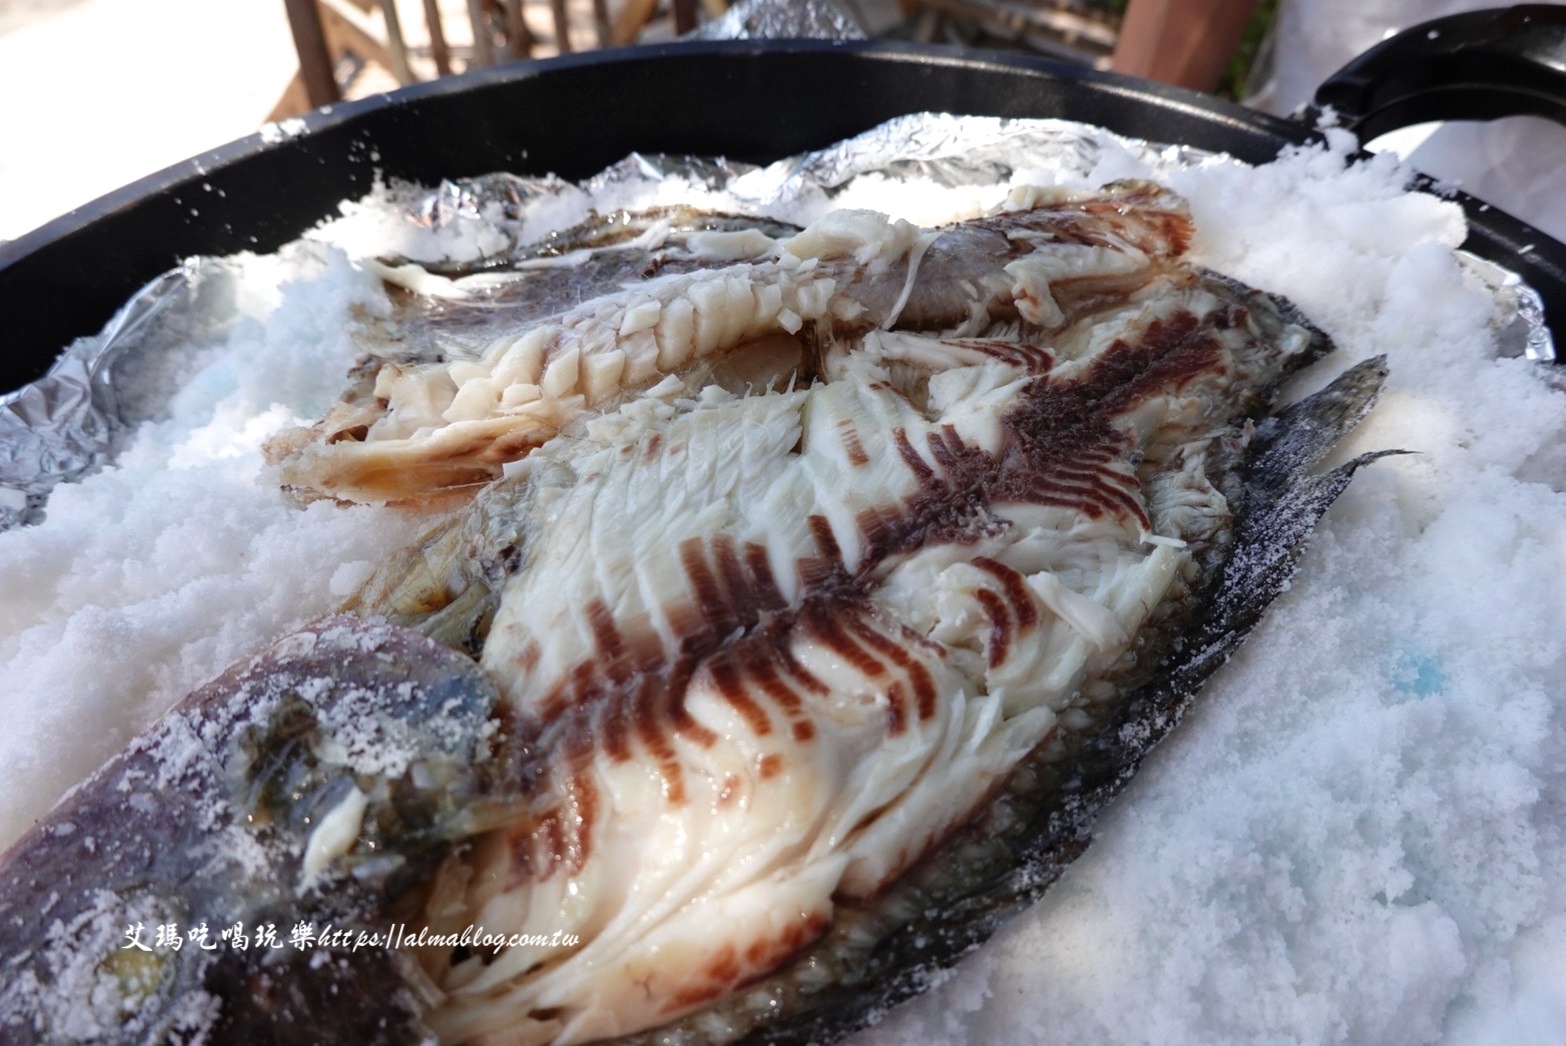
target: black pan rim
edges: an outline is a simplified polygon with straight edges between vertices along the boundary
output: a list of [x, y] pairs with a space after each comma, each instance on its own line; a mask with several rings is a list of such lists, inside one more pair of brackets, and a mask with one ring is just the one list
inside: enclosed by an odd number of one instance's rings
[[516, 82], [550, 76], [566, 70], [707, 57], [752, 59], [760, 56], [841, 54], [876, 61], [1002, 72], [1091, 84], [1104, 93], [1131, 102], [1155, 101], [1162, 107], [1278, 138], [1281, 145], [1304, 143], [1321, 137], [1313, 128], [1202, 93], [1032, 54], [878, 39], [834, 41], [807, 39], [695, 41], [622, 47], [507, 63], [402, 87], [395, 90], [318, 109], [208, 150], [119, 187], [11, 240], [0, 240], [0, 269], [16, 264], [41, 248], [123, 210], [129, 204], [164, 192], [188, 191], [212, 175], [276, 149], [291, 140], [351, 126], [376, 113], [419, 105], [432, 100], [469, 95]]
[[[751, 142], [709, 151], [759, 163], [823, 145], [902, 113], [938, 108], [975, 115], [1056, 117], [1098, 124], [1128, 136], [1197, 146], [1254, 163], [1270, 161], [1281, 149], [1323, 140], [1323, 131], [1203, 94], [1019, 52], [1001, 52], [885, 40], [743, 40], [682, 42], [594, 51], [486, 68], [323, 109], [213, 149], [124, 186], [9, 242], [0, 242], [0, 307], [11, 321], [0, 369], [0, 390], [35, 379], [73, 338], [96, 333], [137, 289], [191, 255], [273, 250], [329, 216], [339, 201], [363, 195], [377, 178], [435, 181], [501, 170], [540, 174], [558, 166], [548, 159], [530, 168], [526, 140], [532, 120], [546, 149], [581, 148], [544, 112], [506, 109], [515, 97], [550, 97], [588, 124], [605, 101], [624, 102], [617, 153], [561, 176], [583, 178], [635, 148], [653, 152], [676, 124], [685, 141], [707, 145], [750, 136]], [[1542, 292], [1552, 319], [1566, 327], [1566, 248], [1491, 206], [1456, 193], [1471, 222], [1470, 250], [1515, 271]], [[796, 70], [808, 70], [865, 93], [831, 108], [790, 95], [755, 100], [757, 117], [779, 113], [774, 130], [786, 133], [774, 147], [728, 102], [724, 119], [655, 108], [660, 91], [691, 97], [702, 77], [758, 92], [767, 75], [783, 80]], [[448, 136], [453, 150], [415, 148], [455, 118], [483, 141]], [[616, 83], [633, 83], [653, 100], [615, 96]], [[442, 165], [460, 150], [489, 162]]]

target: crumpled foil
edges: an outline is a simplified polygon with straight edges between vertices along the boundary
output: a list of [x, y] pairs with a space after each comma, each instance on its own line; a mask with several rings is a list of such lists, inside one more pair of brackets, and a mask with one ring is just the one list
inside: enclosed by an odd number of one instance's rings
[[107, 386], [94, 378], [100, 356], [98, 339], [81, 339], [65, 351], [43, 378], [0, 400], [0, 530], [39, 519], [46, 492], [56, 483], [84, 474], [107, 458], [116, 413], [99, 398], [107, 399]]
[[194, 265], [177, 268], [156, 278], [128, 301], [96, 337], [78, 339], [62, 353], [44, 377], [0, 398], [0, 530], [40, 520], [48, 492], [58, 483], [79, 477], [111, 459], [114, 441], [124, 425], [112, 375], [116, 363], [125, 353], [135, 351], [158, 315], [188, 302], [195, 282]]
[[735, 4], [721, 17], [687, 35], [687, 39], [776, 39], [799, 38], [828, 39], [863, 39], [865, 35], [855, 20], [845, 11], [828, 0], [743, 0]]
[[1212, 153], [1186, 146], [1166, 146], [1125, 138], [1099, 128], [1065, 120], [959, 116], [941, 113], [916, 113], [894, 118], [869, 131], [820, 150], [778, 162], [727, 186], [737, 197], [758, 203], [786, 201], [815, 190], [834, 196], [859, 176], [870, 174], [893, 178], [924, 178], [945, 187], [994, 184], [1010, 178], [1018, 171], [1034, 170], [1075, 177], [1086, 177], [1097, 167], [1108, 144], [1134, 153], [1157, 176], [1210, 159]]
[[[578, 186], [553, 178], [526, 178], [504, 173], [447, 182], [416, 198], [401, 218], [426, 229], [475, 220], [493, 223], [514, 247], [532, 203], [558, 193], [593, 191], [635, 180], [656, 181], [676, 176], [710, 189], [725, 190], [759, 209], [812, 192], [833, 196], [859, 176], [926, 177], [947, 186], [988, 184], [1032, 168], [1061, 177], [1085, 177], [1094, 171], [1109, 144], [1136, 152], [1156, 176], [1207, 160], [1202, 150], [1127, 140], [1101, 129], [1065, 121], [918, 114], [897, 118], [852, 139], [762, 168], [715, 158], [635, 153]], [[154, 356], [180, 335], [199, 328], [210, 334], [233, 316], [223, 311], [221, 296], [202, 292], [223, 285], [224, 262], [198, 258], [155, 280], [130, 300], [99, 336], [74, 343], [45, 378], [0, 398], [0, 529], [40, 520], [48, 490], [112, 460], [117, 435], [146, 412], [126, 413], [120, 386], [111, 379], [124, 361]], [[1466, 266], [1494, 293], [1503, 353], [1548, 361], [1556, 357], [1539, 296], [1510, 271], [1470, 256]], [[136, 363], [143, 370], [157, 371], [155, 365]]]
[[613, 185], [634, 181], [660, 181], [674, 176], [711, 190], [721, 190], [731, 185], [734, 180], [757, 169], [755, 165], [725, 159], [685, 155], [633, 153], [583, 183], [582, 188], [590, 194], [595, 194]]
[[483, 220], [497, 211], [502, 220], [519, 221], [529, 203], [539, 197], [556, 195], [570, 188], [570, 184], [551, 175], [543, 178], [527, 178], [508, 173], [500, 172], [477, 178], [442, 181], [436, 189], [423, 198], [409, 214], [410, 220], [427, 228], [437, 228], [463, 220]]
[[237, 315], [232, 303], [237, 270], [222, 258], [194, 257], [150, 282], [125, 303], [98, 335], [79, 339], [64, 350], [44, 377], [0, 398], [0, 531], [40, 521], [49, 491], [62, 482], [81, 477], [115, 459], [121, 437], [140, 422], [159, 416], [179, 379], [179, 357], [190, 344], [212, 343], [224, 336]]
[[1101, 139], [1081, 133], [1080, 125], [1058, 122], [1060, 133], [1030, 133], [1022, 129], [1051, 122], [929, 114], [915, 114], [891, 119], [869, 133], [776, 165], [785, 180], [837, 190], [860, 175], [877, 172], [893, 177], [926, 178], [944, 187], [991, 184], [1010, 178], [1017, 170], [1036, 167], [1083, 175], [1091, 170], [1102, 150]]
[[1495, 299], [1495, 322], [1497, 329], [1498, 355], [1503, 358], [1523, 356], [1532, 361], [1552, 363], [1558, 360], [1551, 332], [1546, 324], [1543, 300], [1538, 293], [1515, 273], [1493, 262], [1464, 251], [1457, 251], [1458, 256], [1466, 270], [1488, 288]]
[[940, 113], [920, 113], [897, 117], [853, 138], [763, 167], [719, 157], [633, 153], [575, 187], [560, 182], [496, 174], [445, 182], [409, 206], [405, 218], [430, 229], [487, 215], [514, 245], [526, 218], [526, 200], [518, 194], [517, 183], [526, 181], [535, 197], [546, 183], [552, 193], [577, 188], [593, 196], [615, 186], [677, 178], [710, 190], [725, 191], [759, 210], [813, 193], [836, 195], [861, 175], [928, 179], [945, 187], [995, 184], [1022, 170], [1037, 169], [1059, 176], [1086, 177], [1092, 173], [1109, 145], [1132, 152], [1158, 176], [1205, 161], [1214, 154], [1192, 147], [1159, 145], [1120, 137], [1104, 130], [1065, 120], [958, 116]]

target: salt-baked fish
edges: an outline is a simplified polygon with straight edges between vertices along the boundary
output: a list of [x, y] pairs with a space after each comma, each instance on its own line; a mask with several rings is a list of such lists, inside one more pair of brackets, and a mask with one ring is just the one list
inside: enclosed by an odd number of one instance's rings
[[[417, 1042], [425, 1003], [408, 984], [401, 955], [359, 939], [409, 886], [428, 877], [455, 841], [479, 831], [499, 790], [486, 776], [486, 725], [496, 714], [497, 691], [471, 660], [409, 631], [337, 616], [290, 636], [198, 690], [65, 799], [6, 855], [0, 900], [0, 1042]], [[302, 922], [311, 926], [311, 947], [291, 947], [289, 938]], [[165, 928], [184, 943], [171, 947]]]
[[[0, 995], [0, 1019], [11, 1038], [47, 1041], [79, 1032], [70, 1002], [90, 992], [99, 1039], [147, 1042], [206, 1029], [218, 1040], [307, 1041], [321, 1019], [331, 1036], [386, 1042], [572, 1043], [646, 1034], [660, 1041], [816, 1041], [844, 1034], [982, 941], [1002, 917], [1039, 894], [1086, 844], [1092, 821], [1286, 582], [1307, 533], [1361, 461], [1313, 477], [1314, 464], [1370, 408], [1383, 372], [1364, 364], [1293, 408], [1268, 414], [1276, 385], [1329, 346], [1288, 304], [1182, 262], [1190, 221], [1173, 195], [1140, 183], [1094, 195], [1030, 194], [988, 219], [928, 232], [863, 213], [833, 216], [737, 265], [666, 275], [541, 318], [470, 358], [372, 362], [375, 393], [274, 448], [288, 484], [337, 498], [418, 498], [484, 484], [469, 505], [374, 575], [346, 610], [212, 684], [83, 787], [7, 856], [0, 945], [17, 988]], [[113, 931], [174, 916], [210, 923], [313, 920], [382, 936], [407, 926], [415, 944], [144, 957]], [[177, 784], [163, 818], [150, 782]]]
[[[744, 265], [691, 271], [684, 264], [551, 315], [555, 294], [542, 295], [541, 315], [476, 352], [373, 359], [350, 397], [312, 429], [281, 433], [268, 448], [287, 485], [353, 501], [401, 500], [490, 481], [504, 466], [587, 414], [602, 412], [676, 374], [702, 388], [708, 367], [723, 363], [717, 380], [744, 388], [763, 376], [810, 367], [817, 347], [880, 328], [976, 336], [1007, 320], [1044, 331], [1058, 330], [1084, 309], [1153, 280], [1186, 247], [1190, 226], [1179, 198], [1147, 183], [1125, 183], [1088, 198], [1036, 191], [995, 217], [930, 231], [863, 211], [837, 211], [779, 244], [757, 229], [698, 231], [685, 237], [682, 258], [749, 259]], [[405, 266], [396, 275], [414, 289], [429, 289], [429, 280]]]

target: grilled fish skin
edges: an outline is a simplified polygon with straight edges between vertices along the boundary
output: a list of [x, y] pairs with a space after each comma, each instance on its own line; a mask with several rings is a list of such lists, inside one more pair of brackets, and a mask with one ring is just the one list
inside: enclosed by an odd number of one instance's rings
[[[194, 693], [66, 798], [4, 856], [6, 887], [0, 892], [1, 1038], [10, 1043], [319, 1042], [328, 1039], [397, 1044], [427, 1040], [420, 1016], [425, 1006], [402, 955], [387, 947], [352, 947], [361, 930], [380, 932], [387, 901], [429, 875], [451, 843], [480, 829], [506, 787], [490, 777], [485, 725], [495, 715], [498, 694], [472, 661], [415, 633], [336, 616], [288, 637]], [[206, 941], [152, 949], [159, 926], [210, 930]], [[328, 947], [290, 947], [290, 930], [302, 921], [316, 933], [351, 931]], [[133, 925], [144, 930], [137, 949], [126, 934]], [[280, 935], [268, 943], [257, 932], [269, 924]], [[249, 944], [224, 933], [238, 923]]]
[[[483, 488], [418, 546], [391, 558], [337, 617], [214, 683], [83, 788], [4, 860], [27, 873], [0, 906], [31, 977], [23, 994], [0, 995], [0, 1019], [43, 1040], [63, 1033], [77, 986], [34, 947], [51, 881], [71, 867], [69, 920], [99, 982], [143, 1004], [144, 1018], [101, 1014], [105, 1041], [155, 1041], [186, 1028], [285, 1041], [322, 1012], [353, 1037], [382, 1042], [571, 1043], [626, 1036], [677, 1042], [826, 1040], [846, 1033], [979, 943], [1087, 845], [1093, 820], [1285, 582], [1310, 528], [1363, 460], [1316, 477], [1309, 469], [1371, 406], [1383, 372], [1363, 366], [1294, 408], [1270, 414], [1277, 385], [1331, 347], [1289, 304], [1183, 262], [1190, 224], [1173, 195], [1139, 183], [1096, 195], [1020, 194], [1009, 211], [935, 233], [851, 213], [797, 233], [786, 250], [736, 269], [669, 276], [537, 322], [483, 365], [535, 337], [540, 378], [574, 352], [575, 382], [537, 391], [549, 418], [499, 416], [416, 425], [430, 375], [452, 377], [449, 360], [384, 366], [385, 412], [359, 436], [327, 442], [340, 416], [279, 445], [290, 481], [333, 497], [434, 497], [477, 483]], [[479, 952], [465, 945], [366, 949], [314, 964], [251, 955], [119, 957], [123, 910], [134, 919], [289, 920], [570, 937]], [[193, 735], [196, 773], [176, 802], [207, 817], [136, 817], [118, 782], [169, 772], [166, 737]], [[710, 313], [666, 361], [655, 337], [650, 377], [627, 376], [633, 341], [693, 299]], [[373, 766], [337, 710], [372, 708], [404, 758]], [[755, 349], [789, 308], [782, 287], [810, 297], [795, 352]], [[92, 856], [55, 830], [82, 821], [116, 854], [93, 886]], [[583, 391], [589, 356], [622, 358], [596, 399]]]

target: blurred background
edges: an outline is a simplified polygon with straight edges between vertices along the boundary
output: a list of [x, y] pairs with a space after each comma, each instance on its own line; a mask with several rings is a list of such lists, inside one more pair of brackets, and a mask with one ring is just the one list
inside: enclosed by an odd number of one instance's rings
[[[12, 238], [130, 181], [311, 108], [289, 17], [314, 2], [339, 92], [350, 100], [397, 87], [399, 80], [420, 80], [521, 54], [539, 57], [611, 44], [671, 38], [691, 23], [707, 23], [724, 12], [724, 0], [394, 0], [13, 0], [0, 0], [0, 239]], [[839, 0], [837, 5], [871, 35], [1028, 49], [1048, 56], [1105, 64], [1127, 0]], [[385, 7], [395, 12], [395, 25], [387, 26]]]
[[[111, 190], [185, 159], [340, 98], [354, 99], [489, 63], [640, 42], [665, 41], [733, 15], [728, 0], [0, 0], [0, 240], [14, 238]], [[845, 17], [867, 35], [1025, 51], [1212, 92], [1278, 114], [1293, 112], [1337, 67], [1400, 27], [1484, 4], [1482, 0], [797, 0], [769, 1]], [[1535, 117], [1485, 125], [1454, 125], [1432, 139], [1430, 124], [1386, 142], [1421, 169], [1448, 179], [1560, 236], [1566, 235], [1566, 195], [1554, 191], [1560, 164], [1566, 163], [1566, 132]], [[770, 0], [741, 0], [739, 8]]]

